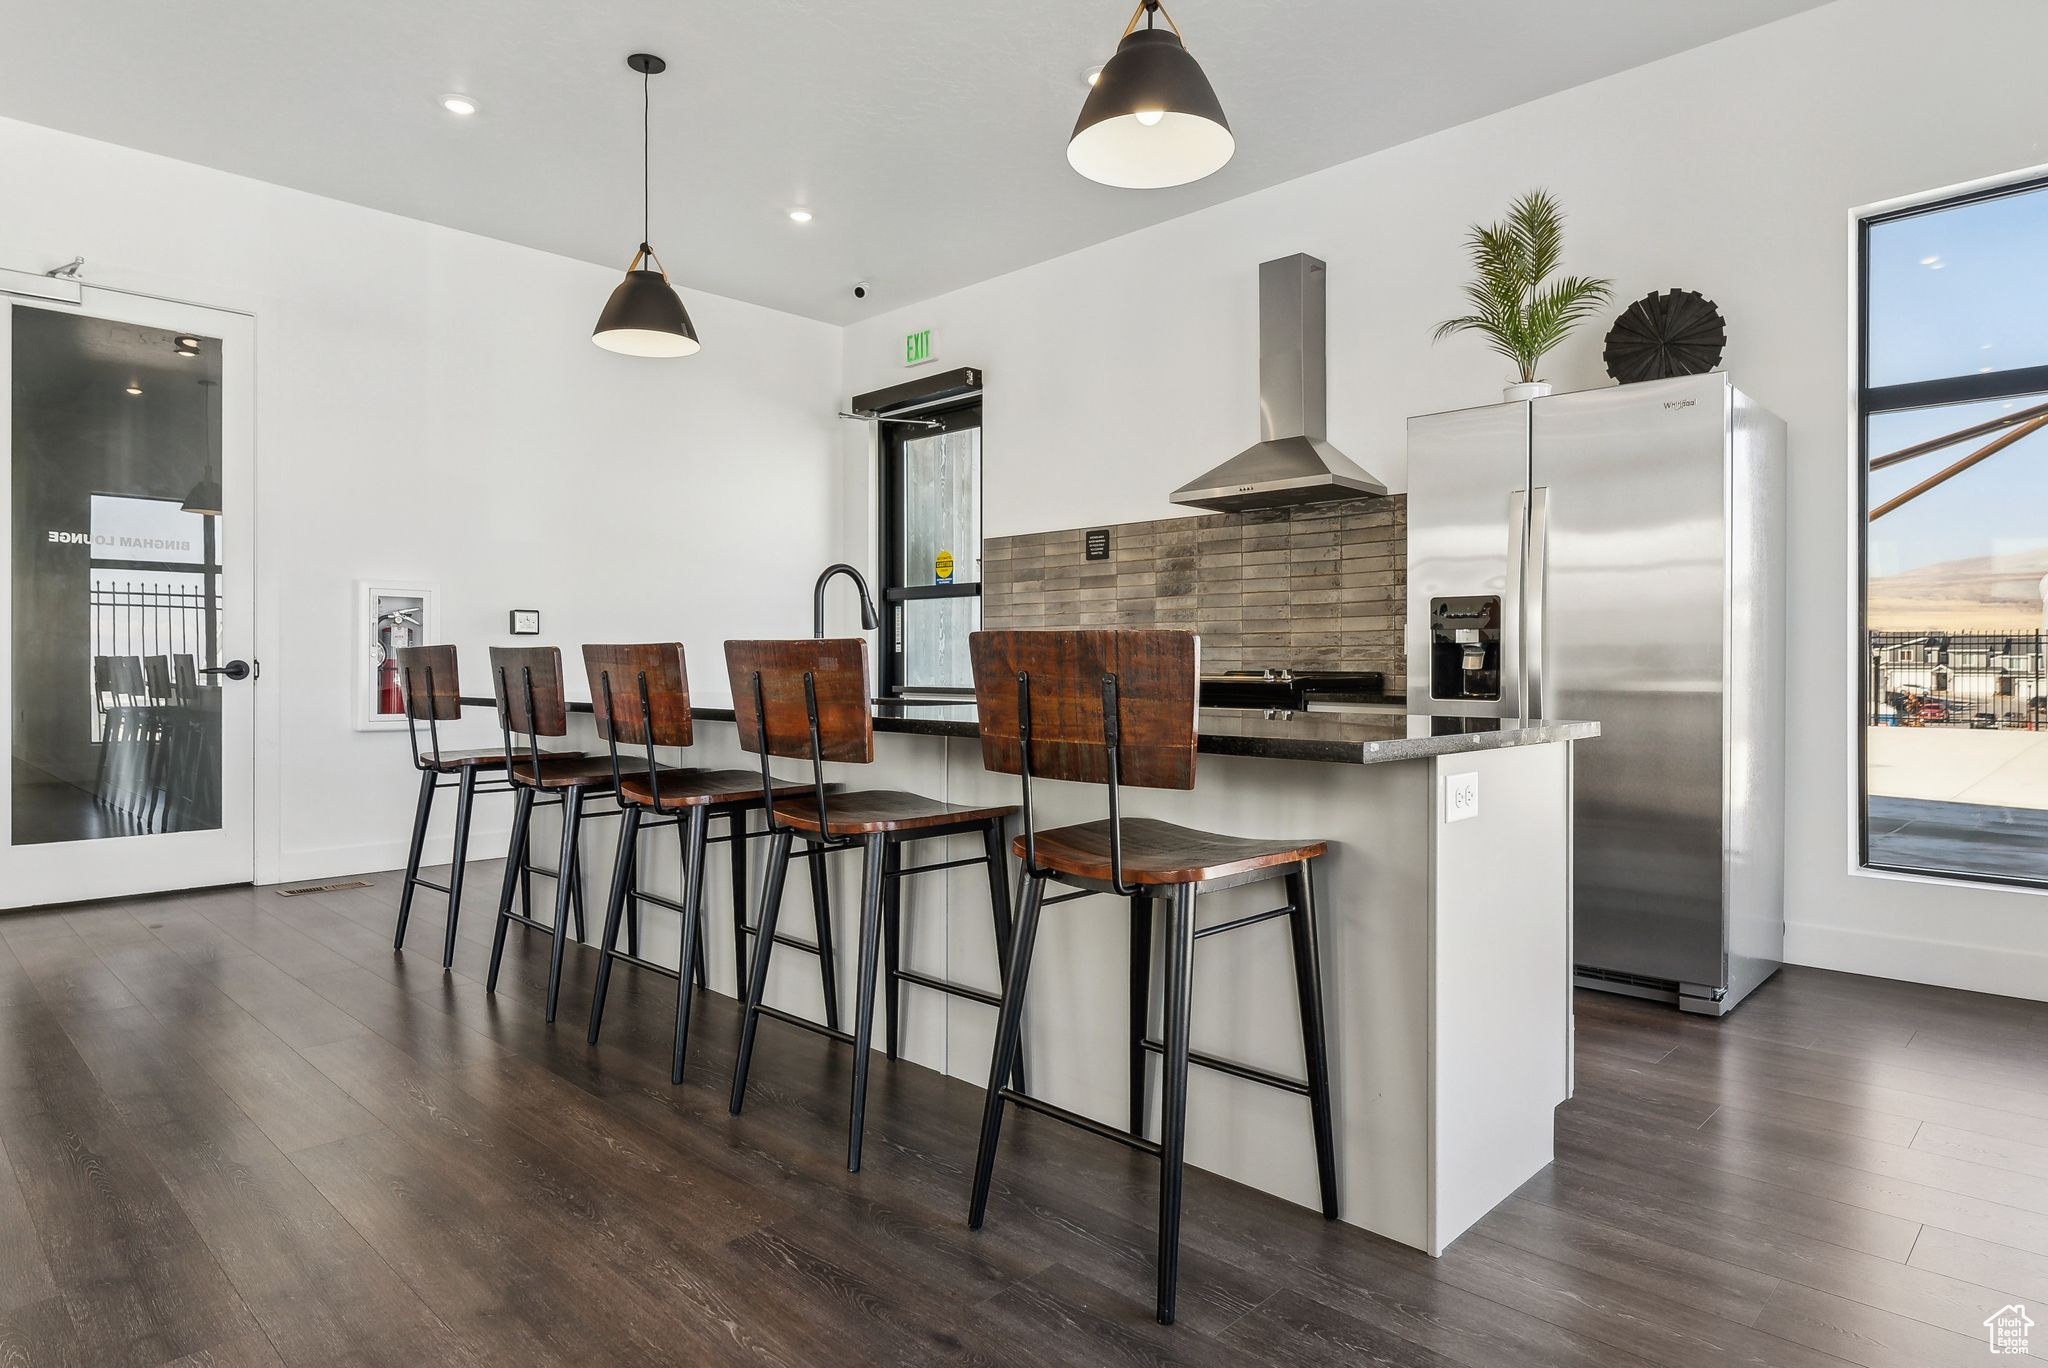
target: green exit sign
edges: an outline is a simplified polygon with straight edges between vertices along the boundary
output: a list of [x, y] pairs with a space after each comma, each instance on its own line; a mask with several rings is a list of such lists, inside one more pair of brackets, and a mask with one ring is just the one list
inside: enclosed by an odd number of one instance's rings
[[906, 334], [904, 341], [903, 356], [905, 366], [916, 366], [932, 361], [935, 356], [934, 335], [931, 329]]

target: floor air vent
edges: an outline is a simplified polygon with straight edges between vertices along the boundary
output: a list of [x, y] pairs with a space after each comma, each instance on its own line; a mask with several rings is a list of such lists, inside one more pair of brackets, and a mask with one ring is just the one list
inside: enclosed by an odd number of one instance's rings
[[1676, 1003], [1680, 996], [1680, 985], [1674, 981], [1578, 965], [1574, 967], [1574, 986], [1667, 1002]]
[[372, 887], [372, 882], [364, 880], [351, 880], [291, 888], [277, 889], [279, 896], [292, 897], [300, 895]]

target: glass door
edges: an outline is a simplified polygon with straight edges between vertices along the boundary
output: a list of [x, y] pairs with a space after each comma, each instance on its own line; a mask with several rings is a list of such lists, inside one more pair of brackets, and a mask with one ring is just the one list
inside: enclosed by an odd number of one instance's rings
[[251, 521], [253, 460], [252, 325], [246, 316], [87, 289], [80, 307], [10, 299], [0, 317], [0, 365], [8, 377], [5, 424], [10, 582], [3, 630], [9, 782], [1, 815], [0, 906], [23, 906], [246, 881], [252, 877], [253, 582]]

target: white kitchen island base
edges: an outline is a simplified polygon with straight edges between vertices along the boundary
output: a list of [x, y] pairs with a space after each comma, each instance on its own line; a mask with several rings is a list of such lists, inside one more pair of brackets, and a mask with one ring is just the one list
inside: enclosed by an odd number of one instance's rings
[[[1586, 724], [1498, 724], [1495, 732], [1432, 734], [1433, 719], [1375, 719], [1388, 737], [1349, 748], [1347, 761], [1211, 753], [1212, 715], [1205, 711], [1197, 787], [1190, 793], [1125, 789], [1126, 812], [1232, 835], [1330, 841], [1316, 868], [1342, 1219], [1435, 1255], [1552, 1159], [1554, 1108], [1571, 1093], [1571, 743], [1598, 733]], [[1048, 907], [1041, 925], [1024, 1016], [1032, 1094], [1120, 1127], [1127, 1116], [1128, 904], [1104, 895]], [[1303, 1068], [1287, 924], [1282, 919], [1196, 944], [1192, 1006], [1193, 1049], [1299, 1078]], [[1191, 1070], [1186, 1162], [1313, 1208], [1319, 1203], [1307, 1099], [1200, 1066]], [[983, 770], [978, 742], [959, 720], [971, 710], [905, 710], [878, 736], [874, 766], [826, 768], [834, 782], [911, 790], [959, 804], [1016, 801], [1016, 780]], [[997, 959], [985, 870], [970, 866], [904, 880], [904, 968], [995, 989]], [[901, 998], [902, 1057], [984, 1087], [996, 1013], [986, 1005], [904, 985]], [[832, 855], [840, 1001], [855, 1000], [858, 853]], [[773, 960], [767, 1001], [792, 1012], [823, 1016], [816, 960], [785, 948]], [[1102, 790], [1043, 781], [1034, 786], [1041, 828], [1104, 816]], [[1285, 902], [1278, 880], [1202, 897], [1197, 913], [1203, 926]], [[753, 764], [718, 711], [704, 708], [689, 765]], [[714, 902], [707, 928], [713, 991], [730, 992], [731, 927]], [[678, 883], [673, 842], [650, 839], [642, 848], [642, 877], [657, 890]], [[642, 943], [651, 958], [674, 963], [677, 937], [672, 914], [647, 908]], [[784, 925], [807, 923], [808, 876], [799, 860], [785, 890]], [[958, 838], [912, 854], [917, 863], [972, 857], [979, 842]], [[1261, 731], [1285, 735], [1287, 722], [1238, 726], [1222, 744], [1256, 750]], [[606, 823], [587, 839], [587, 868], [609, 870], [612, 838]], [[1447, 783], [1477, 790], [1469, 814], [1450, 821]], [[1031, 1126], [1056, 1123], [1016, 1110], [1005, 1130], [1006, 1146]], [[706, 886], [725, 888], [724, 847], [716, 847]], [[961, 1168], [970, 1168], [977, 1136], [967, 1128], [957, 1137]], [[775, 1052], [780, 1025], [766, 1022], [759, 1049]], [[1153, 1061], [1151, 1133], [1157, 1136], [1157, 1059]], [[587, 717], [577, 720], [580, 743], [592, 747]], [[549, 837], [537, 813], [536, 848]], [[749, 887], [760, 888], [758, 850]]]

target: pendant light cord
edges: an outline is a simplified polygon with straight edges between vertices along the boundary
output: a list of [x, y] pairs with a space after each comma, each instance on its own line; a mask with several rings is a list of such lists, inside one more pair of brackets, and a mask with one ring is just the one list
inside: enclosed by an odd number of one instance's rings
[[649, 243], [651, 218], [651, 72], [643, 71], [643, 220], [642, 251], [651, 254]]

